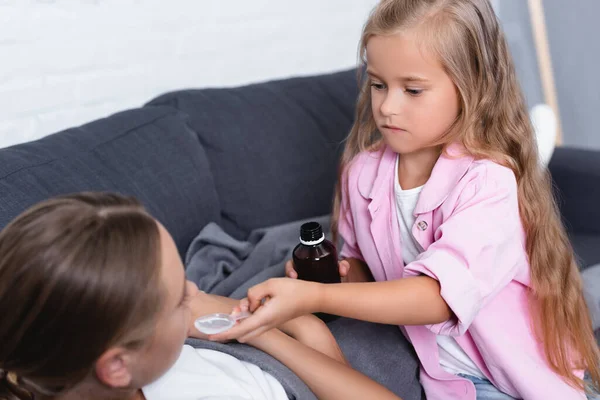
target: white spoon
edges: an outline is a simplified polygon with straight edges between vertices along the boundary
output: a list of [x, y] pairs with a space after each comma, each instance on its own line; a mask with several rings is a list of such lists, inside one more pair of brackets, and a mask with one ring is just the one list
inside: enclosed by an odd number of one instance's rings
[[252, 315], [252, 313], [245, 311], [235, 315], [220, 313], [211, 314], [203, 316], [195, 320], [194, 325], [202, 333], [211, 335], [221, 333], [226, 331], [233, 327], [237, 321], [248, 317]]

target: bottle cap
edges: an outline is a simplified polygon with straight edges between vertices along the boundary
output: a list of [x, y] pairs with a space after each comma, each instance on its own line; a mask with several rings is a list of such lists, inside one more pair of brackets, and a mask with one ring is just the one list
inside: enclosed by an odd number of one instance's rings
[[325, 237], [322, 227], [319, 223], [315, 222], [309, 222], [302, 225], [300, 231], [300, 240], [302, 244], [307, 245], [316, 245], [324, 241]]

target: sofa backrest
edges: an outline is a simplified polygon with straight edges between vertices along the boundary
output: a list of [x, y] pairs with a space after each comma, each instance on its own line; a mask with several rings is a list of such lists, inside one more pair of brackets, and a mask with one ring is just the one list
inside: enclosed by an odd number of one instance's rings
[[80, 191], [112, 191], [137, 197], [157, 219], [161, 221], [173, 235], [181, 254], [186, 250], [190, 242], [204, 225], [211, 221], [220, 222], [220, 211], [216, 191], [206, 155], [194, 132], [189, 129], [185, 115], [169, 107], [146, 107], [119, 113], [107, 118], [48, 136], [37, 141], [0, 149], [0, 229], [25, 209], [37, 202], [56, 195]]
[[330, 213], [339, 157], [343, 148], [343, 142], [351, 127], [358, 90], [355, 70], [326, 75], [297, 78], [250, 85], [245, 87], [221, 89], [184, 90], [166, 94], [151, 101], [149, 105], [169, 105], [190, 115], [190, 124], [205, 148], [212, 169], [221, 206], [222, 220], [225, 230], [236, 237], [244, 237], [252, 229]]

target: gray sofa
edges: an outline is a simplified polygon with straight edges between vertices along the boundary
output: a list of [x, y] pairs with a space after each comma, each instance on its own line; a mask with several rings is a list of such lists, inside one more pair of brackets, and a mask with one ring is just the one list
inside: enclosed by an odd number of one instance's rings
[[[329, 213], [342, 143], [352, 123], [357, 87], [355, 70], [333, 74], [284, 80], [228, 89], [185, 90], [162, 95], [140, 108], [126, 111], [31, 142], [0, 150], [0, 227], [4, 226], [19, 213], [32, 204], [58, 194], [87, 190], [114, 191], [138, 197], [156, 218], [171, 231], [182, 256], [201, 228], [214, 221], [233, 237], [243, 239], [251, 230], [317, 216]], [[562, 212], [583, 267], [600, 262], [600, 152], [558, 147], [550, 164]], [[406, 352], [404, 362], [410, 365], [410, 374], [395, 378], [406, 391], [401, 393], [406, 399], [415, 398], [417, 384], [415, 356]], [[369, 374], [373, 365], [356, 366]]]
[[[357, 89], [355, 70], [327, 75], [290, 79], [227, 89], [184, 90], [159, 96], [143, 107], [126, 111], [28, 143], [0, 149], [0, 228], [28, 206], [53, 195], [82, 190], [111, 190], [137, 196], [172, 232], [182, 253], [200, 228], [210, 221], [217, 222], [235, 237], [242, 238], [253, 229], [329, 213], [337, 168], [337, 160], [352, 122]], [[600, 262], [600, 152], [570, 148], [557, 148], [550, 164], [562, 213], [583, 267]]]

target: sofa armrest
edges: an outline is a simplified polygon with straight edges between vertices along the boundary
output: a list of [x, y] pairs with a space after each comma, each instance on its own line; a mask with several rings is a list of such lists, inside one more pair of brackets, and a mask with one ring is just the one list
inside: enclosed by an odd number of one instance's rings
[[555, 191], [563, 219], [570, 234], [600, 235], [600, 151], [562, 147], [557, 147], [550, 162], [549, 167], [555, 187]]

